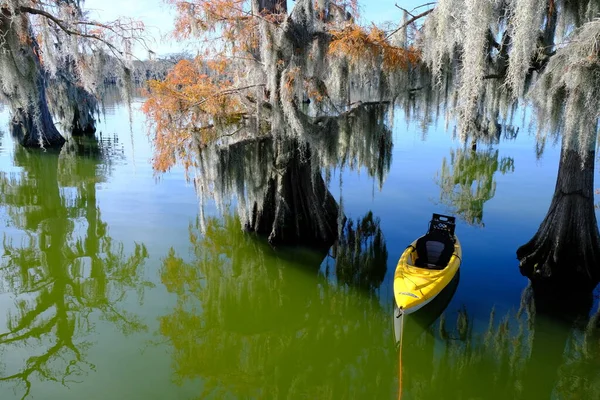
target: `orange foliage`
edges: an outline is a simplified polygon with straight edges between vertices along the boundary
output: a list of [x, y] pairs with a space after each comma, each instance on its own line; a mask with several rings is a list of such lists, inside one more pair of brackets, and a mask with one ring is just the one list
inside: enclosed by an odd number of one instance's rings
[[[285, 14], [265, 12], [259, 15], [253, 13], [251, 0], [164, 0], [176, 8], [177, 16], [174, 37], [178, 39], [196, 38], [201, 40], [206, 53], [194, 61], [180, 61], [163, 81], [149, 81], [149, 98], [142, 108], [155, 128], [153, 136], [155, 149], [154, 166], [158, 171], [165, 171], [178, 162], [182, 162], [186, 168], [193, 166], [197, 148], [215, 140], [215, 127], [225, 123], [237, 122], [245, 110], [241, 97], [246, 89], [255, 88], [262, 84], [235, 88], [230, 77], [232, 72], [240, 72], [239, 77], [243, 81], [244, 71], [231, 71], [238, 66], [228, 61], [234, 59], [253, 60], [261, 46], [259, 25], [263, 20], [278, 25], [284, 20]], [[329, 10], [321, 12], [323, 17], [328, 15], [327, 28], [332, 37], [328, 54], [346, 57], [355, 62], [369, 58], [381, 61], [386, 69], [405, 68], [418, 61], [419, 55], [416, 50], [396, 47], [389, 43], [383, 31], [373, 28], [368, 31], [354, 24], [352, 18], [348, 18], [347, 11], [355, 18], [358, 14], [358, 0], [331, 0]], [[324, 82], [318, 77], [309, 77], [306, 81], [301, 71], [292, 68], [285, 74], [282, 88], [289, 94], [303, 85], [307, 95], [318, 102], [323, 101], [328, 95]], [[247, 100], [260, 104], [270, 94], [264, 93]], [[277, 63], [278, 70], [284, 70], [289, 60], [279, 59]]]
[[282, 17], [277, 15], [257, 15], [252, 13], [251, 0], [164, 0], [176, 9], [177, 14], [174, 35], [177, 40], [193, 38], [202, 39], [205, 51], [204, 60], [199, 57], [193, 62], [184, 60], [178, 63], [163, 82], [153, 81], [149, 82], [149, 98], [142, 107], [154, 127], [154, 138], [155, 154], [153, 162], [156, 170], [165, 172], [177, 162], [182, 162], [186, 168], [194, 165], [194, 146], [202, 146], [215, 139], [215, 125], [225, 121], [230, 122], [244, 112], [239, 97], [241, 91], [257, 85], [237, 89], [233, 86], [227, 70], [231, 66], [229, 59], [250, 57], [249, 53], [259, 48], [259, 39], [258, 27], [261, 19], [277, 23], [281, 22]]
[[178, 160], [187, 168], [193, 165], [194, 146], [200, 146], [214, 139], [213, 127], [224, 120], [241, 111], [237, 88], [233, 87], [231, 81], [210, 76], [212, 72], [207, 65], [198, 60], [194, 61], [181, 60], [168, 75], [164, 81], [149, 81], [149, 97], [142, 107], [143, 112], [149, 117], [155, 127], [154, 134], [155, 156], [153, 162], [156, 170], [165, 171], [172, 167]]
[[174, 35], [178, 38], [188, 38], [192, 36], [199, 36], [211, 32], [215, 32], [220, 25], [225, 25], [226, 22], [232, 22], [242, 17], [245, 0], [198, 0], [194, 1], [166, 0], [167, 3], [173, 5], [177, 12], [177, 16]]
[[341, 56], [347, 56], [353, 62], [359, 62], [364, 59], [377, 60], [380, 56], [384, 68], [388, 70], [393, 70], [399, 68], [406, 69], [409, 65], [417, 63], [420, 59], [420, 55], [419, 51], [411, 47], [407, 49], [391, 45], [386, 37], [385, 32], [376, 27], [367, 30], [357, 25], [351, 24], [340, 30], [335, 30], [330, 32], [333, 38], [329, 47], [329, 53]]

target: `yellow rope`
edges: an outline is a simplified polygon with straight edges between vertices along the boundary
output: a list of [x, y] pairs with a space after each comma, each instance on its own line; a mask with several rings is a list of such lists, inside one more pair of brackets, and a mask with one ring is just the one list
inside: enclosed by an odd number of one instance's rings
[[399, 355], [399, 367], [398, 396], [398, 400], [401, 400], [402, 396], [402, 346], [403, 342], [404, 322], [405, 315], [403, 311], [402, 314], [398, 317], [401, 318], [401, 319], [399, 343], [399, 347], [398, 351]]

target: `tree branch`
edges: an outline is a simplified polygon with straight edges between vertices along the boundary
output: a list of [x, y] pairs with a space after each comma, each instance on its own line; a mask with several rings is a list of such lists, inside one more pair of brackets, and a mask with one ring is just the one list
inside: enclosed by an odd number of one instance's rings
[[413, 23], [417, 20], [426, 16], [431, 13], [434, 9], [432, 7], [432, 9], [425, 11], [422, 13], [415, 16], [402, 25], [385, 37], [385, 40], [389, 39], [389, 38], [402, 29]]
[[[112, 51], [117, 53], [122, 56], [123, 52], [107, 40], [97, 35], [89, 34], [71, 29], [66, 25], [65, 21], [57, 17], [46, 11], [26, 6], [21, 6], [17, 9], [22, 13], [24, 13], [41, 16], [50, 20], [55, 24], [63, 31], [69, 35], [73, 35], [85, 38], [96, 40], [108, 46]], [[81, 25], [88, 25], [100, 27], [108, 29], [118, 34], [113, 28], [107, 25], [90, 21], [77, 21], [76, 24]]]
[[401, 10], [404, 11], [412, 17], [414, 17], [414, 14], [413, 14], [409, 11], [406, 9], [402, 7], [397, 4], [395, 4], [395, 8], [396, 7]]
[[418, 6], [417, 6], [410, 11], [418, 10], [417, 9], [433, 5], [435, 5], [438, 3], [436, 2], [427, 2], [429, 3], [422, 4]]
[[247, 85], [249, 86], [231, 88], [220, 91], [195, 103], [191, 104], [188, 108], [195, 107], [199, 106], [205, 103], [210, 98], [225, 96], [240, 92], [246, 90], [253, 88], [260, 87], [265, 87], [267, 84], [256, 84], [254, 85]]

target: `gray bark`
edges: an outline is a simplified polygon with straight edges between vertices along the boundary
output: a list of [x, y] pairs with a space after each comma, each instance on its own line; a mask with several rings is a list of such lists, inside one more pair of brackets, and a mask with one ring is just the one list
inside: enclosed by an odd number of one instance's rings
[[12, 19], [8, 12], [1, 12], [0, 17], [0, 34], [3, 38], [3, 42], [0, 46], [2, 57], [11, 57], [4, 62], [15, 69], [15, 73], [22, 82], [3, 82], [3, 87], [34, 84], [26, 95], [22, 91], [14, 90], [3, 93], [10, 106], [12, 115], [11, 130], [13, 134], [24, 147], [59, 147], [63, 145], [65, 140], [58, 131], [55, 126], [48, 108], [46, 93], [46, 81], [40, 61], [38, 57], [39, 49], [31, 31], [29, 41], [25, 41], [20, 38]]
[[99, 106], [96, 97], [78, 84], [75, 69], [75, 62], [69, 59], [68, 61], [64, 62], [59, 71], [57, 71], [56, 76], [48, 81], [47, 98], [50, 112], [62, 127], [66, 134], [70, 134], [74, 136], [90, 135], [95, 133], [96, 129], [96, 122], [94, 116], [98, 114]]
[[517, 250], [517, 257], [520, 261], [521, 273], [533, 281], [561, 285], [564, 290], [581, 290], [595, 287], [600, 280], [600, 235], [595, 214], [593, 190], [594, 163], [595, 157], [594, 151], [590, 151], [584, 160], [577, 150], [562, 150], [555, 192], [548, 212], [538, 231], [531, 240]]
[[328, 189], [319, 172], [315, 173], [310, 164], [310, 148], [305, 149], [303, 158], [297, 140], [282, 140], [275, 144], [277, 150], [275, 165], [275, 172], [269, 180], [265, 198], [261, 210], [255, 204], [252, 218], [246, 226], [247, 230], [268, 236], [269, 243], [273, 246], [288, 245], [304, 245], [319, 249], [331, 247], [337, 237], [338, 205]]
[[259, 11], [269, 13], [287, 13], [287, 0], [258, 0]]
[[65, 142], [64, 138], [55, 127], [53, 120], [48, 108], [45, 91], [44, 78], [41, 71], [37, 81], [38, 97], [36, 104], [32, 104], [26, 109], [19, 108], [11, 110], [13, 114], [11, 124], [11, 134], [25, 147], [61, 147]]

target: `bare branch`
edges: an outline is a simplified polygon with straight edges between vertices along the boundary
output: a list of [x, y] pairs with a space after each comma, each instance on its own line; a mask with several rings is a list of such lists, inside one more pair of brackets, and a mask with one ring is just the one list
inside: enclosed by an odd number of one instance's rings
[[413, 14], [409, 11], [406, 9], [402, 7], [397, 4], [395, 4], [395, 8], [396, 7], [401, 10], [404, 11], [412, 17], [414, 17], [414, 14]]
[[425, 11], [422, 13], [415, 16], [402, 25], [385, 37], [386, 40], [402, 29], [413, 23], [417, 20], [426, 16], [431, 13], [434, 9], [430, 9], [430, 10]]
[[[18, 12], [41, 16], [51, 21], [61, 30], [67, 34], [97, 41], [105, 45], [115, 55], [119, 62], [123, 64], [123, 61], [119, 58], [125, 55], [138, 59], [136, 56], [131, 53], [123, 51], [114, 45], [108, 40], [99, 35], [86, 33], [81, 31], [72, 29], [68, 26], [67, 22], [44, 10], [25, 6], [18, 7]], [[126, 29], [134, 29], [141, 32], [142, 28], [133, 26], [129, 28], [117, 21], [113, 24], [102, 23], [95, 21], [88, 21], [83, 20], [72, 22], [76, 25], [91, 26], [105, 29], [124, 39], [129, 39], [134, 40], [141, 44], [145, 49], [150, 49], [143, 37], [129, 36], [124, 33]], [[122, 32], [117, 27], [123, 28]]]
[[205, 98], [195, 103], [191, 104], [188, 108], [199, 106], [207, 102], [209, 98], [219, 97], [223, 96], [227, 96], [236, 93], [253, 88], [260, 87], [265, 87], [267, 84], [256, 84], [254, 85], [250, 85], [248, 86], [231, 88], [215, 93], [211, 96]]
[[98, 35], [88, 34], [70, 29], [65, 23], [66, 22], [49, 13], [43, 10], [37, 9], [30, 7], [20, 6], [19, 11], [30, 14], [39, 15], [44, 17], [50, 20], [56, 24], [59, 28], [69, 35], [73, 35], [83, 37], [100, 41], [119, 54], [123, 55], [122, 51], [112, 44]]
[[421, 8], [429, 6], [435, 5], [438, 3], [436, 2], [427, 2], [429, 3], [422, 4], [418, 6], [417, 6], [410, 11], [414, 11], [420, 8]]

